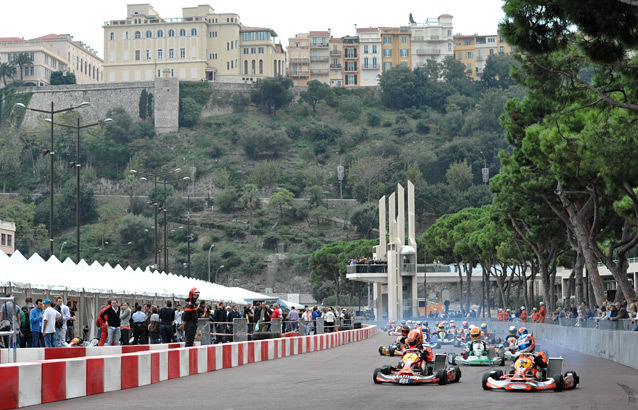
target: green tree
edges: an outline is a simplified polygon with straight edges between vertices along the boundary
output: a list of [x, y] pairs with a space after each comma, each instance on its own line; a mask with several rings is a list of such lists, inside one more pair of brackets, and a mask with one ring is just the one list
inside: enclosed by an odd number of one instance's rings
[[259, 190], [255, 185], [251, 184], [247, 184], [244, 189], [242, 196], [242, 200], [245, 207], [249, 212], [249, 235], [252, 235], [253, 225], [253, 216], [254, 210], [260, 208], [261, 198]]
[[180, 99], [179, 108], [179, 125], [183, 127], [187, 127], [191, 128], [195, 126], [199, 121], [201, 114], [202, 106], [196, 102], [193, 98], [187, 97]]
[[16, 147], [11, 146], [8, 144], [4, 144], [0, 143], [0, 180], [2, 184], [2, 193], [6, 192], [7, 184], [16, 183], [16, 177], [20, 172], [20, 150]]
[[263, 154], [270, 153], [274, 156], [277, 157], [283, 152], [287, 151], [291, 143], [291, 141], [284, 130], [274, 130], [267, 128], [252, 128], [254, 129], [245, 130], [240, 138], [240, 143], [243, 147], [246, 154], [249, 158], [254, 159]]
[[378, 217], [379, 212], [377, 205], [371, 202], [366, 202], [368, 203], [358, 205], [353, 209], [350, 218], [350, 222], [357, 232], [363, 235], [366, 240], [370, 238], [373, 230], [378, 229], [379, 222]]
[[148, 102], [148, 93], [145, 88], [143, 89], [140, 95], [139, 102], [138, 106], [139, 116], [143, 121], [144, 119], [145, 121], [148, 110], [147, 104]]
[[121, 244], [128, 244], [130, 250], [134, 250], [139, 258], [143, 258], [146, 254], [153, 249], [153, 233], [146, 228], [153, 225], [153, 221], [149, 218], [128, 214], [123, 218], [118, 227], [117, 230], [118, 237]]
[[387, 159], [380, 157], [365, 157], [355, 160], [350, 166], [347, 173], [347, 185], [352, 191], [353, 196], [361, 202], [368, 202], [379, 197], [385, 186], [385, 182], [389, 175], [390, 167]]
[[317, 80], [312, 80], [307, 83], [308, 87], [307, 91], [301, 92], [300, 97], [302, 100], [310, 105], [316, 114], [316, 106], [318, 102], [323, 101], [327, 101], [334, 97], [334, 93], [328, 84], [322, 82]]
[[269, 188], [273, 186], [281, 177], [281, 173], [279, 165], [276, 161], [265, 161], [256, 165], [252, 173], [252, 180], [255, 185], [260, 189], [265, 188]]
[[338, 109], [342, 116], [349, 122], [353, 122], [359, 119], [363, 110], [361, 101], [358, 97], [354, 96], [345, 96], [347, 97], [342, 97], [339, 101]]
[[18, 53], [14, 54], [13, 60], [13, 64], [19, 66], [20, 74], [20, 80], [23, 81], [24, 68], [25, 66], [29, 66], [33, 64], [33, 61], [29, 54], [30, 53], [23, 52], [22, 53]]
[[23, 255], [28, 256], [35, 250], [36, 246], [46, 243], [48, 248], [48, 237], [46, 224], [35, 222], [35, 212], [36, 208], [33, 203], [23, 202], [24, 198], [5, 198], [0, 203], [0, 220], [16, 223], [15, 246]]
[[280, 214], [280, 219], [283, 220], [284, 218], [284, 210], [294, 210], [295, 207], [294, 196], [291, 192], [284, 188], [281, 188], [276, 192], [271, 195], [268, 205], [268, 209], [278, 209]]
[[7, 63], [0, 63], [0, 78], [1, 78], [3, 82], [5, 87], [7, 86], [6, 78], [8, 77], [12, 78], [16, 73], [16, 68], [12, 61]]
[[267, 108], [269, 114], [272, 112], [275, 116], [278, 109], [284, 108], [292, 101], [293, 97], [292, 93], [290, 90], [293, 84], [291, 79], [282, 76], [278, 77], [262, 79], [258, 80], [256, 86], [251, 92], [251, 100], [255, 105]]
[[323, 186], [325, 182], [325, 173], [323, 169], [317, 166], [313, 166], [308, 168], [304, 171], [304, 183], [306, 187], [317, 186]]
[[235, 213], [237, 211], [243, 208], [241, 193], [235, 188], [231, 186], [225, 189], [217, 195], [215, 199], [215, 203], [222, 211]]
[[168, 201], [170, 197], [174, 196], [174, 189], [171, 185], [158, 183], [156, 191], [155, 186], [149, 190], [148, 195], [149, 201], [156, 203], [160, 207], [164, 207], [165, 201]]
[[515, 84], [510, 75], [511, 68], [514, 63], [514, 59], [511, 55], [503, 54], [488, 55], [481, 79], [487, 88], [496, 88], [505, 89], [510, 87]]
[[55, 85], [76, 84], [76, 78], [74, 73], [66, 71], [56, 71], [51, 73], [50, 84]]
[[396, 67], [384, 72], [381, 77], [379, 83], [381, 90], [381, 100], [386, 107], [397, 109], [403, 109], [418, 105], [416, 93], [417, 91], [417, 79], [415, 73], [407, 67]]
[[472, 184], [473, 177], [471, 165], [469, 165], [465, 159], [462, 162], [458, 161], [450, 165], [446, 173], [446, 178], [448, 183], [451, 187], [457, 191], [462, 191], [470, 187]]

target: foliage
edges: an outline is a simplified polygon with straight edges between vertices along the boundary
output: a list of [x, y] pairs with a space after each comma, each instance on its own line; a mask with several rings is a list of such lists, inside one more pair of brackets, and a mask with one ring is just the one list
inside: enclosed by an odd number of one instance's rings
[[[77, 202], [76, 183], [75, 179], [69, 179], [60, 193], [54, 196], [54, 231], [60, 231], [76, 225], [76, 206]], [[85, 184], [80, 184], [80, 219], [82, 224], [90, 224], [96, 221], [98, 217], [97, 206], [92, 187]], [[34, 224], [49, 224], [50, 216], [50, 204], [48, 198], [38, 205], [35, 212], [34, 219]]]
[[22, 255], [28, 255], [33, 252], [37, 245], [46, 243], [47, 235], [47, 228], [45, 224], [35, 222], [35, 205], [24, 198], [5, 198], [0, 201], [0, 220], [14, 222], [16, 225], [15, 244], [15, 248], [21, 251]]
[[51, 73], [50, 82], [51, 85], [59, 85], [72, 84], [76, 84], [76, 77], [74, 73], [66, 71], [56, 71]]
[[350, 222], [357, 232], [363, 235], [367, 239], [371, 238], [373, 229], [378, 229], [379, 223], [379, 213], [378, 206], [371, 202], [366, 202], [368, 203], [361, 204], [354, 208], [350, 217]]
[[231, 186], [225, 189], [216, 196], [215, 201], [215, 205], [219, 207], [223, 212], [235, 212], [238, 210], [244, 208], [241, 199], [241, 193], [235, 188]]
[[295, 207], [294, 196], [291, 192], [284, 188], [281, 188], [276, 192], [271, 195], [268, 205], [268, 209], [278, 209], [280, 214], [280, 219], [283, 220], [284, 216], [284, 210], [294, 210]]
[[251, 128], [253, 129], [244, 130], [240, 139], [240, 143], [243, 147], [246, 154], [249, 158], [254, 159], [261, 155], [268, 153], [272, 154], [276, 158], [283, 152], [287, 151], [291, 143], [291, 141], [284, 130], [274, 130], [267, 128]]
[[390, 165], [385, 158], [377, 157], [366, 157], [354, 161], [350, 166], [347, 173], [347, 185], [352, 191], [352, 196], [361, 202], [368, 202], [379, 197], [385, 186], [385, 181], [387, 181]]
[[274, 185], [281, 177], [281, 173], [279, 164], [275, 161], [266, 161], [256, 165], [252, 173], [252, 180], [255, 185], [259, 188], [268, 188]]
[[275, 116], [278, 109], [284, 108], [292, 101], [293, 97], [292, 93], [289, 89], [293, 86], [292, 80], [286, 77], [277, 77], [273, 78], [267, 78], [258, 80], [255, 87], [251, 92], [251, 100], [255, 105], [267, 108], [268, 114], [272, 112]]
[[0, 80], [1, 78], [5, 87], [7, 86], [6, 78], [8, 77], [12, 78], [16, 74], [16, 70], [15, 65], [11, 62], [8, 62], [4, 63], [0, 63]]
[[472, 183], [473, 176], [472, 173], [472, 169], [465, 159], [461, 162], [456, 162], [453, 164], [451, 164], [446, 174], [446, 178], [450, 186], [457, 191], [461, 191], [467, 189]]
[[347, 96], [339, 99], [338, 109], [342, 116], [348, 121], [353, 122], [357, 120], [361, 117], [362, 109], [362, 105], [361, 101], [358, 97], [354, 96]]
[[147, 252], [152, 251], [153, 245], [153, 234], [146, 227], [153, 225], [153, 221], [148, 218], [146, 218], [129, 214], [124, 217], [118, 227], [117, 232], [120, 243], [129, 245], [130, 249], [135, 249], [139, 258], [144, 257]]
[[300, 98], [311, 106], [314, 112], [316, 113], [316, 106], [318, 102], [323, 101], [327, 101], [334, 97], [334, 93], [328, 84], [321, 82], [317, 80], [313, 80], [308, 82], [308, 89], [300, 94]]
[[189, 97], [180, 98], [179, 109], [179, 125], [183, 127], [194, 127], [198, 122], [200, 118], [201, 114], [202, 106], [197, 103], [193, 98]]

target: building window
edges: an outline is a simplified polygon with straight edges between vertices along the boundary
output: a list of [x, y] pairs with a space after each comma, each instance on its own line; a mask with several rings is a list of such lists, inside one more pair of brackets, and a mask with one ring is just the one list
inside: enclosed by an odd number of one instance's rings
[[171, 28], [168, 32], [168, 37], [175, 37], [175, 31], [172, 29]]
[[163, 36], [163, 30], [158, 30], [157, 32], [157, 36], [158, 38], [162, 38]]
[[2, 246], [6, 246], [6, 236], [8, 236], [4, 233], [3, 232], [0, 236], [1, 240], [0, 238], [0, 245]]
[[248, 48], [244, 48], [243, 50], [243, 54], [246, 55], [250, 54], [249, 53], [249, 49]]
[[182, 59], [186, 58], [186, 49], [184, 48], [180, 48], [180, 58]]
[[259, 74], [263, 74], [263, 60], [259, 60]]
[[135, 50], [135, 60], [138, 61], [140, 60], [140, 50]]
[[467, 46], [471, 45], [471, 41], [470, 39], [466, 39], [465, 41], [464, 39], [464, 45]]
[[248, 75], [248, 62], [246, 59], [244, 62], [244, 74], [247, 75]]
[[364, 54], [368, 54], [369, 52], [369, 47], [368, 45], [364, 45], [364, 49], [363, 52]]
[[489, 51], [489, 55], [494, 55], [495, 50], [494, 49], [490, 49]]
[[163, 49], [158, 49], [157, 52], [157, 59], [163, 59]]
[[372, 52], [373, 54], [377, 54], [378, 53], [377, 49], [377, 45], [372, 45]]
[[408, 36], [401, 36], [401, 44], [408, 44]]
[[447, 36], [452, 36], [452, 30], [447, 30]]
[[174, 58], [174, 49], [170, 48], [172, 49], [169, 49], [169, 57], [167, 58], [172, 59]]
[[157, 78], [161, 78], [161, 71], [159, 68], [157, 71]]
[[253, 47], [251, 49], [251, 54], [256, 54], [257, 52], [257, 48]]
[[141, 37], [141, 33], [140, 31], [136, 31], [134, 34], [134, 38], [136, 39], [140, 39]]
[[145, 37], [148, 38], [152, 38], [152, 31], [148, 30], [147, 30], [145, 34]]
[[346, 85], [357, 85], [357, 75], [346, 75]]
[[110, 32], [109, 38], [112, 42], [115, 38], [115, 36], [114, 32]]
[[448, 51], [452, 51], [452, 43], [448, 43]]
[[151, 50], [148, 50], [147, 48], [146, 53], [146, 60], [151, 60], [152, 56], [151, 58]]
[[383, 39], [383, 44], [386, 44], [391, 45], [392, 43], [392, 37], [390, 36], [384, 36]]
[[467, 52], [466, 53], [466, 59], [472, 59], [473, 57], [473, 52], [469, 51]]
[[227, 62], [227, 70], [230, 70], [230, 62]]
[[467, 63], [467, 72], [470, 73], [472, 72], [472, 65], [471, 63]]
[[409, 57], [409, 49], [400, 49], [400, 57], [405, 58]]
[[383, 52], [383, 56], [386, 57], [392, 57], [392, 49], [384, 49]]
[[263, 47], [259, 47], [259, 54], [264, 54], [264, 49]]
[[180, 37], [182, 37], [186, 36], [186, 30], [184, 29], [180, 29]]
[[171, 77], [175, 77], [175, 71], [174, 69], [170, 69], [170, 75]]
[[230, 43], [227, 42], [226, 46], [227, 44], [227, 51], [230, 50]]
[[194, 29], [191, 29], [191, 36], [197, 36], [198, 34], [198, 32], [196, 28], [192, 28]]
[[490, 43], [494, 43], [496, 42], [496, 38], [494, 37], [488, 37], [487, 42]]
[[499, 53], [503, 54], [505, 51], [505, 50], [504, 46], [500, 46], [499, 49]]
[[384, 65], [384, 71], [390, 70], [392, 67], [392, 62], [385, 62]]
[[464, 53], [460, 52], [458, 54], [458, 60], [462, 60], [463, 58], [463, 54]]

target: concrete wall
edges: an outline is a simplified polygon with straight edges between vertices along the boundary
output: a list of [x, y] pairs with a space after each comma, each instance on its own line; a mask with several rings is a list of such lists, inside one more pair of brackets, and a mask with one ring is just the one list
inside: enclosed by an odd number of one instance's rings
[[[489, 332], [495, 332], [499, 335], [505, 335], [509, 327], [513, 325], [518, 328], [524, 325], [533, 335], [542, 350], [542, 341], [545, 340], [560, 347], [586, 354], [603, 358], [634, 368], [638, 370], [638, 354], [636, 354], [635, 347], [638, 343], [638, 332], [604, 330], [579, 327], [562, 326], [550, 324], [540, 324], [516, 322], [487, 322]], [[478, 321], [472, 323], [477, 324], [483, 323]]]

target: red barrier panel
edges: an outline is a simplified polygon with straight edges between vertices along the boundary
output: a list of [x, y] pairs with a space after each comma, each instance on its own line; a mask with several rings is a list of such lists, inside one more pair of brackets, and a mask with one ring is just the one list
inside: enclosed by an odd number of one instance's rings
[[189, 375], [193, 375], [198, 373], [198, 351], [196, 348], [192, 348], [188, 350], [189, 356]]
[[0, 379], [2, 382], [2, 386], [0, 389], [0, 409], [4, 410], [17, 408], [19, 404], [19, 367], [15, 366], [9, 366], [5, 367], [0, 367]]
[[138, 387], [138, 371], [139, 359], [137, 355], [122, 355], [121, 358], [121, 388], [126, 389], [136, 387]]
[[149, 349], [149, 345], [125, 345], [127, 346], [122, 346], [122, 352], [123, 354], [132, 353], [143, 351], [148, 351]]
[[222, 364], [223, 362], [222, 368], [228, 368], [232, 367], [232, 346], [230, 345], [225, 344], [223, 345], [222, 346]]
[[168, 350], [168, 379], [180, 378], [180, 352], [177, 350]]
[[265, 340], [261, 342], [261, 361], [265, 361], [269, 359], [268, 354], [268, 342], [269, 341]]
[[42, 363], [41, 396], [41, 403], [45, 403], [63, 400], [66, 399], [66, 361], [50, 361]]
[[216, 347], [214, 346], [208, 346], [207, 357], [207, 369], [209, 372], [217, 370], [216, 369]]
[[244, 364], [244, 354], [245, 344], [238, 344], [237, 346], [238, 354], [238, 358], [237, 365], [240, 366]]
[[158, 383], [160, 380], [160, 353], [151, 353], [151, 384]]
[[99, 357], [93, 358], [86, 358], [86, 392], [87, 396], [97, 394], [104, 393], [104, 359]]
[[246, 363], [254, 363], [255, 353], [255, 342], [253, 341], [249, 341], [248, 343], [247, 341], [248, 357], [248, 362]]
[[86, 355], [86, 351], [85, 347], [61, 347], [59, 348], [48, 348], [44, 349], [45, 356], [45, 360], [50, 360], [72, 358], [83, 357]]

